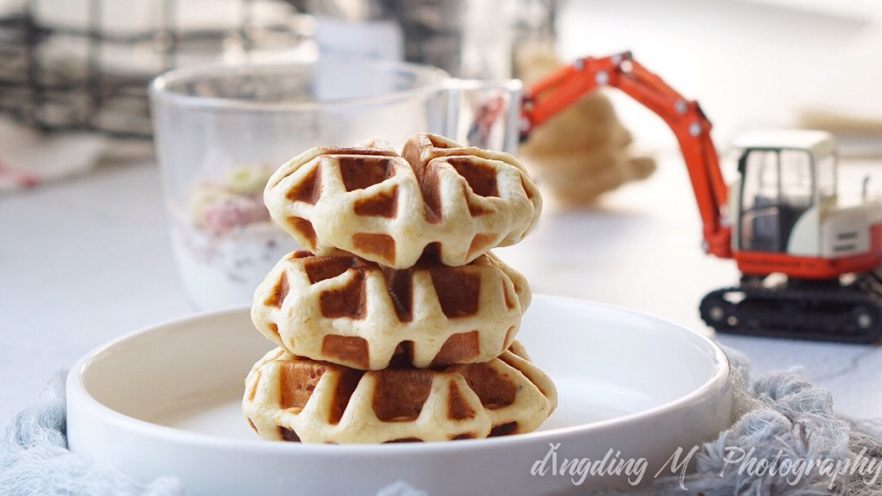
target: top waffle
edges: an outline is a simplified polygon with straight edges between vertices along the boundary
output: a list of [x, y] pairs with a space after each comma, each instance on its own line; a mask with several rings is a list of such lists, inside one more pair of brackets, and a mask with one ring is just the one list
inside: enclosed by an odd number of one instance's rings
[[495, 246], [507, 246], [520, 241], [533, 226], [541, 210], [541, 196], [525, 170], [511, 155], [462, 146], [443, 137], [419, 133], [411, 138], [400, 156], [387, 144], [375, 140], [354, 148], [313, 148], [290, 160], [276, 171], [267, 183], [264, 199], [272, 217], [306, 249], [319, 255], [332, 254], [337, 248], [384, 266], [398, 269], [412, 267], [425, 252], [448, 266], [465, 265]]

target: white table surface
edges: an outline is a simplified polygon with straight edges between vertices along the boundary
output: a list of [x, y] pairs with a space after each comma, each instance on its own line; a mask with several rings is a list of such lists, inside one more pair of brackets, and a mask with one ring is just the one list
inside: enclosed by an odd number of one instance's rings
[[[151, 163], [101, 168], [89, 175], [23, 193], [0, 197], [0, 423], [4, 424], [14, 412], [34, 401], [53, 373], [101, 343], [144, 326], [192, 313], [177, 279], [165, 220], [157, 170]], [[666, 159], [652, 180], [624, 187], [608, 196], [598, 208], [587, 212], [567, 212], [548, 206], [536, 231], [522, 245], [498, 251], [502, 257], [527, 275], [535, 291], [598, 300], [650, 312], [702, 332], [708, 332], [696, 313], [699, 300], [707, 290], [733, 283], [738, 276], [732, 263], [703, 256], [699, 248], [699, 223], [684, 167], [677, 158]], [[718, 340], [749, 355], [757, 372], [802, 365], [808, 378], [832, 389], [839, 410], [858, 417], [882, 417], [882, 349], [876, 347], [724, 336]], [[846, 166], [843, 177], [856, 176], [867, 168]]]

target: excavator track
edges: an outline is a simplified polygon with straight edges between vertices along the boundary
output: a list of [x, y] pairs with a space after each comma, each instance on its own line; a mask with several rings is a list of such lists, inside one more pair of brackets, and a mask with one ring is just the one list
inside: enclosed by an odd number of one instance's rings
[[797, 280], [789, 281], [770, 287], [747, 281], [738, 286], [718, 289], [707, 294], [700, 303], [700, 314], [705, 323], [719, 332], [746, 335], [856, 343], [874, 343], [882, 337], [882, 283], [872, 274], [859, 276], [848, 282], [833, 282], [819, 283]]

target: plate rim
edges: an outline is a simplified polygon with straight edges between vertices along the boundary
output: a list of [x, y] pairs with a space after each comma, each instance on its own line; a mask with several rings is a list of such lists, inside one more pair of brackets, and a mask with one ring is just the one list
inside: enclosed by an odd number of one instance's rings
[[238, 451], [252, 451], [280, 453], [301, 453], [313, 456], [335, 456], [345, 454], [354, 456], [425, 455], [468, 449], [516, 447], [543, 441], [550, 442], [576, 435], [585, 435], [615, 427], [626, 428], [652, 417], [684, 407], [713, 390], [729, 388], [728, 381], [731, 370], [730, 361], [720, 345], [708, 337], [677, 323], [642, 311], [581, 298], [536, 294], [533, 301], [542, 300], [570, 305], [599, 307], [610, 311], [640, 316], [672, 327], [696, 340], [710, 350], [716, 369], [713, 375], [700, 386], [680, 397], [652, 408], [616, 417], [583, 424], [521, 434], [482, 439], [459, 440], [455, 443], [445, 442], [374, 444], [343, 444], [339, 445], [269, 442], [262, 439], [235, 439], [188, 431], [158, 424], [132, 417], [109, 407], [92, 396], [83, 384], [83, 374], [91, 363], [121, 344], [162, 328], [183, 325], [208, 318], [219, 318], [249, 310], [248, 304], [199, 312], [149, 325], [98, 346], [79, 358], [71, 368], [65, 381], [66, 403], [69, 413], [71, 402], [77, 402], [84, 413], [120, 428], [131, 430], [143, 435], [172, 442]]

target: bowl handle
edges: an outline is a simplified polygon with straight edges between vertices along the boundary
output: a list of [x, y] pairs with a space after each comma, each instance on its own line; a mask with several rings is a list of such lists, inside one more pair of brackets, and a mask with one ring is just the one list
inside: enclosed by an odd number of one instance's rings
[[520, 135], [522, 83], [518, 79], [501, 80], [449, 79], [444, 81], [443, 86], [447, 96], [447, 106], [445, 135], [461, 143], [488, 149], [499, 150], [516, 154]]

